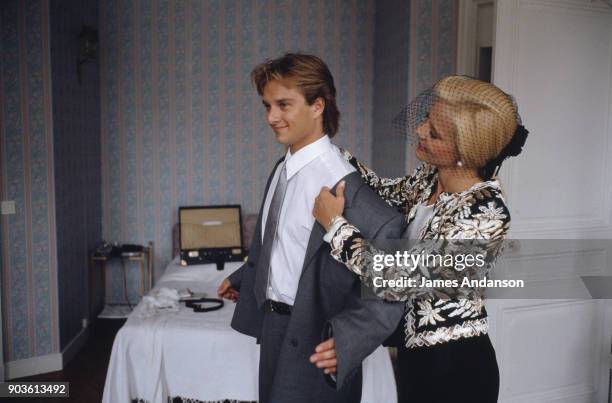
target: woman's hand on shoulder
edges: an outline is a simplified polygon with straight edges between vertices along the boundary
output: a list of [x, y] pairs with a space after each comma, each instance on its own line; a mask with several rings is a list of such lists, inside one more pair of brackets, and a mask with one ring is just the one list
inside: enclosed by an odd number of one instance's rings
[[318, 223], [324, 227], [327, 232], [331, 226], [333, 219], [338, 216], [342, 215], [344, 208], [345, 200], [344, 196], [345, 182], [341, 181], [336, 188], [336, 196], [333, 195], [328, 187], [323, 187], [318, 195], [315, 199], [315, 202], [313, 210], [313, 214]]

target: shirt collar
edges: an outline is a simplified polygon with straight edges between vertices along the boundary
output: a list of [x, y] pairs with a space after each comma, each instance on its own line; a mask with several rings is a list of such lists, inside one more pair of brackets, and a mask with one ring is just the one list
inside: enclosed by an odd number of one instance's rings
[[330, 139], [326, 134], [323, 137], [299, 150], [294, 154], [292, 154], [289, 148], [285, 157], [286, 165], [287, 180], [288, 180], [317, 157], [326, 152], [331, 148], [331, 143]]

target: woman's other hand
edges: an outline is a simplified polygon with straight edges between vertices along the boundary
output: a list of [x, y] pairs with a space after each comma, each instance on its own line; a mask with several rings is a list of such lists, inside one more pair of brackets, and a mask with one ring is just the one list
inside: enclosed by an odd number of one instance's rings
[[336, 373], [337, 369], [337, 363], [335, 345], [334, 339], [331, 338], [323, 342], [318, 345], [315, 350], [315, 354], [311, 355], [310, 362], [312, 363], [318, 368], [324, 369], [324, 374], [331, 374]]
[[344, 197], [345, 181], [341, 181], [336, 188], [336, 197], [331, 193], [329, 188], [325, 187], [322, 188], [319, 195], [315, 199], [315, 204], [313, 210], [313, 214], [316, 220], [324, 227], [327, 232], [330, 229], [332, 221], [335, 217], [342, 215], [344, 208], [345, 201]]

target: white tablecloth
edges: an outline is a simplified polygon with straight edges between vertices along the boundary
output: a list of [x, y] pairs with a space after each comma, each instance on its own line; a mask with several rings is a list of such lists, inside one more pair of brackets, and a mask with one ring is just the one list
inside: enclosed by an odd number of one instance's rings
[[[196, 313], [182, 305], [179, 312], [160, 313], [148, 319], [137, 317], [138, 306], [117, 334], [113, 346], [105, 384], [103, 403], [122, 403], [137, 398], [145, 399], [151, 403], [166, 403], [168, 396], [177, 396], [208, 401], [227, 399], [234, 399], [246, 401], [257, 400], [259, 347], [253, 338], [243, 335], [231, 329], [230, 324], [235, 305], [227, 301], [221, 310], [203, 313]], [[169, 265], [155, 288], [189, 288], [195, 292], [205, 293], [209, 297], [216, 297], [216, 289], [224, 278], [239, 267], [240, 263], [226, 263], [224, 271], [217, 271], [215, 265], [202, 265], [181, 267], [175, 259]], [[396, 403], [395, 383], [390, 360], [386, 349], [380, 347], [364, 361], [364, 378], [362, 403]]]

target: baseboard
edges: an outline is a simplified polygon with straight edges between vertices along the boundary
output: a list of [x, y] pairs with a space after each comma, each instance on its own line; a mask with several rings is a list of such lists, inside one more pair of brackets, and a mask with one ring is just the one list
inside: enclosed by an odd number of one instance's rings
[[19, 378], [62, 370], [62, 354], [58, 353], [18, 360], [5, 362], [5, 373], [6, 379], [12, 379]]
[[62, 353], [62, 363], [64, 368], [71, 361], [82, 348], [86, 343], [89, 337], [89, 327], [81, 329], [81, 330], [70, 342], [65, 348]]
[[5, 364], [5, 376], [7, 380], [12, 379], [32, 376], [45, 373], [59, 371], [63, 369], [76, 355], [87, 342], [89, 335], [89, 328], [83, 329], [75, 336], [61, 353], [52, 354], [7, 362]]

